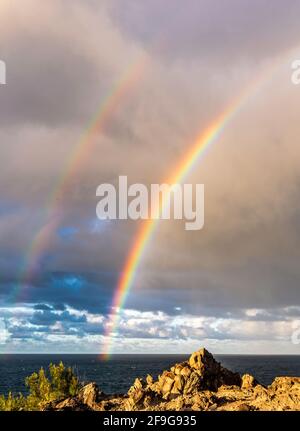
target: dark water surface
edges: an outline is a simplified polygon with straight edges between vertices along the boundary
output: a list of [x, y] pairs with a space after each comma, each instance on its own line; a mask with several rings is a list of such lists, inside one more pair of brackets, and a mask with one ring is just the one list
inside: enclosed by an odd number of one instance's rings
[[[189, 355], [113, 355], [109, 361], [102, 361], [98, 355], [58, 354], [50, 354], [38, 355], [34, 354], [18, 355], [14, 354], [9, 355], [3, 353], [0, 357], [0, 393], [15, 392], [26, 392], [26, 388], [24, 383], [25, 377], [42, 367], [47, 368], [50, 362], [57, 363], [62, 360], [65, 365], [74, 367], [81, 380], [89, 382], [94, 380], [105, 393], [122, 393], [126, 392], [136, 377], [144, 377], [149, 373], [155, 377], [165, 369], [170, 368], [173, 364], [187, 359]], [[270, 355], [266, 356], [260, 355], [214, 355], [225, 367], [242, 374], [249, 373], [253, 375], [262, 383], [268, 385], [277, 376], [300, 376], [300, 355]]]

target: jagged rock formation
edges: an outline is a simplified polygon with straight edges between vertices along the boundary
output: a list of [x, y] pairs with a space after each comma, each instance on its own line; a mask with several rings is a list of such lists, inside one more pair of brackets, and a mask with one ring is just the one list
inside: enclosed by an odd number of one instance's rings
[[156, 382], [153, 381], [152, 377], [148, 375], [145, 383], [140, 379], [136, 379], [133, 386], [128, 390], [128, 399], [126, 403], [127, 410], [146, 408], [166, 401], [170, 401], [182, 396], [189, 397], [205, 390], [212, 391], [217, 391], [219, 386], [226, 385], [240, 385], [241, 381], [239, 374], [231, 372], [220, 365], [207, 350], [201, 349], [191, 355], [188, 361], [174, 365], [169, 371], [164, 371], [158, 378]]
[[47, 406], [48, 410], [115, 410], [155, 410], [159, 411], [168, 410], [235, 410], [239, 411], [260, 410], [300, 410], [300, 377], [277, 377], [269, 387], [263, 387], [253, 376], [246, 374], [241, 377], [238, 373], [234, 373], [221, 366], [205, 348], [192, 354], [189, 360], [175, 365], [169, 370], [163, 372], [156, 382], [149, 374], [144, 381], [137, 377], [127, 394], [120, 396], [106, 395], [100, 392], [96, 384], [91, 383], [83, 387], [77, 397], [67, 399]]

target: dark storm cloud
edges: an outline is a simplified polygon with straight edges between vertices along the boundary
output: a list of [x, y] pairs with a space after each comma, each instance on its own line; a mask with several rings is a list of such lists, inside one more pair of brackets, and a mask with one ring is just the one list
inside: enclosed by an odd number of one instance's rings
[[86, 322], [86, 318], [84, 315], [80, 316], [72, 315], [67, 311], [63, 311], [65, 312], [59, 314], [50, 310], [42, 310], [44, 311], [39, 311], [35, 312], [29, 322], [34, 325], [50, 325], [56, 322], [80, 323]]
[[[2, 302], [7, 304], [22, 303], [34, 303], [39, 302], [36, 306], [36, 310], [43, 311], [49, 311], [50, 318], [56, 311], [63, 311], [65, 308], [65, 303], [77, 309], [87, 310], [93, 313], [109, 313], [112, 299], [113, 291], [111, 287], [116, 284], [116, 275], [108, 273], [100, 273], [94, 274], [88, 273], [84, 274], [56, 273], [49, 273], [39, 277], [25, 285], [23, 281], [15, 281], [15, 283], [2, 283], [0, 286], [0, 291]], [[40, 316], [47, 316], [43, 312]]]
[[51, 307], [49, 305], [45, 304], [35, 304], [34, 307], [35, 310], [50, 311], [51, 309]]

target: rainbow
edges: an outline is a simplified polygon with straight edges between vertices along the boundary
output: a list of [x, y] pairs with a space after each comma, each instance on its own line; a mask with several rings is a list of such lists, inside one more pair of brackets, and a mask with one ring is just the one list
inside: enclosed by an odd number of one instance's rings
[[[104, 100], [89, 126], [76, 145], [67, 161], [62, 174], [57, 183], [46, 204], [48, 214], [47, 221], [41, 228], [30, 244], [26, 253], [15, 295], [17, 300], [22, 288], [24, 292], [34, 276], [39, 269], [41, 257], [45, 251], [53, 234], [63, 219], [62, 202], [63, 198], [70, 188], [75, 174], [89, 157], [94, 139], [99, 135], [113, 115], [124, 98], [139, 80], [150, 58], [143, 54], [125, 72], [112, 88], [110, 92]], [[165, 182], [173, 184], [182, 182], [195, 165], [204, 155], [206, 151], [217, 139], [227, 125], [246, 103], [250, 97], [258, 91], [260, 87], [266, 80], [277, 66], [272, 68], [254, 80], [246, 90], [224, 110], [222, 114], [205, 129], [200, 135], [195, 138], [194, 143], [182, 161], [177, 166], [172, 176]], [[120, 318], [120, 312], [132, 287], [137, 269], [157, 225], [158, 220], [147, 220], [140, 226], [127, 258], [116, 288], [111, 307], [112, 312], [106, 326], [105, 341], [103, 351], [106, 352], [105, 357], [109, 358], [113, 345], [113, 341], [117, 332]], [[294, 48], [288, 51], [293, 52]]]
[[103, 101], [100, 108], [92, 120], [89, 126], [76, 145], [67, 161], [62, 174], [57, 183], [46, 204], [47, 212], [47, 221], [38, 232], [31, 243], [26, 253], [23, 265], [20, 272], [19, 282], [17, 283], [16, 292], [14, 292], [15, 300], [20, 300], [21, 286], [23, 295], [32, 279], [39, 269], [41, 257], [45, 251], [53, 234], [60, 224], [63, 219], [63, 211], [61, 210], [63, 198], [70, 189], [74, 176], [78, 171], [86, 162], [91, 152], [92, 146], [95, 139], [99, 135], [118, 108], [121, 102], [140, 79], [150, 58], [145, 54], [141, 54], [135, 62], [130, 65], [123, 74], [113, 86], [110, 92]]
[[[278, 64], [269, 67], [258, 76], [241, 93], [209, 126], [196, 137], [193, 144], [187, 153], [177, 166], [173, 173], [165, 183], [172, 185], [182, 183], [188, 174], [205, 154], [208, 149], [218, 138], [225, 128], [238, 113], [255, 94], [257, 94], [262, 86], [277, 68]], [[111, 353], [113, 348], [114, 340], [117, 335], [121, 312], [134, 281], [137, 270], [157, 225], [159, 221], [157, 218], [144, 221], [137, 233], [134, 241], [126, 260], [114, 294], [111, 309], [111, 313], [106, 324], [106, 329], [102, 348], [103, 352], [99, 355], [104, 359], [109, 359]], [[163, 208], [164, 203], [160, 202]]]

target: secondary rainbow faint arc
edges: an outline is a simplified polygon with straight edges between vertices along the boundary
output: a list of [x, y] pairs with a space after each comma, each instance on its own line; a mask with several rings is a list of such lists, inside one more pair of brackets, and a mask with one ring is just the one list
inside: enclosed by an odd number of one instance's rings
[[[232, 119], [246, 103], [248, 100], [254, 96], [276, 68], [277, 65], [269, 68], [260, 75], [245, 89], [241, 93], [208, 127], [197, 136], [193, 144], [188, 152], [165, 183], [172, 185], [181, 183], [210, 146], [214, 143], [224, 129]], [[123, 307], [134, 280], [138, 266], [144, 254], [146, 248], [159, 221], [158, 219], [149, 219], [143, 222], [136, 236], [125, 263], [112, 302], [112, 312], [106, 325], [105, 341], [102, 348], [103, 352], [100, 356], [105, 359], [109, 359], [112, 349], [115, 335], [116, 335], [120, 319], [120, 311]], [[162, 208], [164, 204], [162, 201]]]
[[112, 88], [110, 92], [101, 104], [100, 109], [94, 117], [89, 126], [76, 145], [68, 159], [62, 175], [56, 185], [48, 200], [47, 205], [49, 212], [49, 220], [39, 231], [31, 243], [26, 255], [25, 262], [22, 268], [19, 282], [15, 293], [16, 299], [21, 287], [29, 284], [32, 277], [38, 268], [39, 260], [47, 246], [53, 233], [58, 227], [62, 219], [62, 212], [60, 206], [62, 199], [69, 189], [75, 173], [77, 173], [80, 167], [85, 163], [91, 152], [91, 147], [95, 138], [105, 126], [117, 109], [123, 99], [140, 79], [150, 58], [145, 54], [141, 54], [135, 62], [130, 65]]

